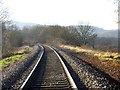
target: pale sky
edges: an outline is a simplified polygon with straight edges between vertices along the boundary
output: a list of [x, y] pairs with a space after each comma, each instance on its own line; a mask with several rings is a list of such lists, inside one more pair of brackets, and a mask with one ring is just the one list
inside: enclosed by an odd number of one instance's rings
[[117, 29], [118, 27], [117, 22], [116, 24], [118, 17], [116, 12], [115, 14], [115, 10], [117, 10], [117, 6], [114, 4], [112, 0], [5, 0], [5, 3], [9, 10], [12, 20], [23, 22], [29, 22], [36, 23], [44, 25], [45, 24], [54, 25], [52, 24], [65, 25], [77, 25], [81, 23], [81, 22], [86, 23], [88, 23], [93, 26], [97, 26], [101, 28], [108, 29]]

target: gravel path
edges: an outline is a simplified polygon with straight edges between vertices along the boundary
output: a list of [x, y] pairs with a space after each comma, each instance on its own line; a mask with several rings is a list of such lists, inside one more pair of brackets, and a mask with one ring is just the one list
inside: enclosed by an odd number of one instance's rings
[[120, 86], [119, 82], [116, 81], [110, 77], [110, 76], [99, 70], [94, 67], [93, 67], [79, 59], [73, 56], [68, 53], [66, 53], [60, 50], [58, 50], [59, 52], [65, 60], [64, 62], [65, 62], [71, 66], [73, 70], [77, 73], [80, 79], [83, 83], [85, 86], [85, 87], [94, 89], [97, 88], [111, 90], [120, 90]]
[[12, 89], [10, 90], [17, 89], [15, 90], [19, 89], [19, 88], [27, 77], [32, 69], [36, 63], [37, 62], [37, 58], [38, 58], [41, 52], [40, 47], [39, 46], [35, 46], [34, 48], [34, 52], [28, 57], [24, 60], [23, 61], [13, 65], [11, 64], [8, 71], [4, 73], [3, 71], [2, 76], [2, 89]]

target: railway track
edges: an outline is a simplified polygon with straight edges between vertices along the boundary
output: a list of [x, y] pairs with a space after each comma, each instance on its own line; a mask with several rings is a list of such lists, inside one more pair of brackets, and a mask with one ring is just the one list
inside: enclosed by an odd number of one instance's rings
[[37, 90], [38, 89], [45, 90], [43, 89], [50, 90], [55, 90], [57, 89], [62, 90], [60, 89], [65, 90], [77, 90], [77, 87], [72, 78], [69, 72], [64, 63], [59, 55], [53, 48], [49, 46], [45, 46], [45, 48], [41, 46], [42, 50], [42, 52], [40, 56], [38, 61], [29, 75], [25, 81], [20, 88], [20, 90], [33, 89]]

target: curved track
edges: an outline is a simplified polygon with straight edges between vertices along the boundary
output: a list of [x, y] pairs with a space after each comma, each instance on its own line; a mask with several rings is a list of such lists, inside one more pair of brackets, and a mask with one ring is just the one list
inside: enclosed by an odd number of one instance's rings
[[38, 61], [29, 75], [23, 84], [20, 88], [20, 90], [33, 89], [38, 90], [36, 89], [40, 89], [44, 90], [42, 89], [51, 90], [49, 89], [53, 90], [57, 89], [62, 90], [60, 89], [65, 90], [77, 90], [77, 87], [72, 78], [68, 70], [58, 53], [51, 47], [46, 45], [44, 49], [41, 45], [42, 50], [42, 54], [41, 54], [39, 59]]

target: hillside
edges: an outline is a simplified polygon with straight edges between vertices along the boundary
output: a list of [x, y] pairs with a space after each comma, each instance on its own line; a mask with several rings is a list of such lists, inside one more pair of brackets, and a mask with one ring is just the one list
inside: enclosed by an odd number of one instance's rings
[[97, 27], [95, 27], [95, 33], [98, 34], [98, 37], [118, 37], [118, 30], [117, 29], [115, 30], [105, 30], [101, 28]]
[[25, 26], [31, 26], [36, 25], [38, 24], [32, 23], [25, 22], [13, 21], [13, 23], [21, 29]]

